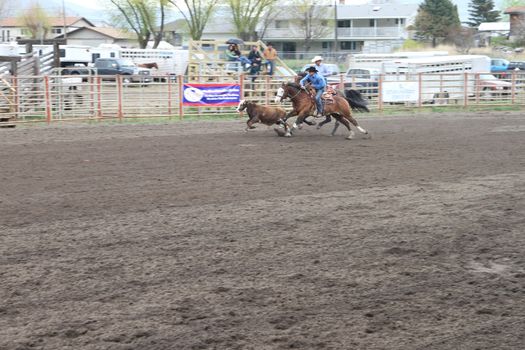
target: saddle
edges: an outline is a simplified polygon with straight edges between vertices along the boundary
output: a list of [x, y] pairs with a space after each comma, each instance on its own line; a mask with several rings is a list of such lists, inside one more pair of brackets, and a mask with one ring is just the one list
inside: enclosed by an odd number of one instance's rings
[[332, 104], [336, 101], [334, 101], [334, 96], [337, 95], [337, 91], [330, 85], [327, 85], [326, 89], [321, 96], [321, 100], [322, 100], [324, 104]]

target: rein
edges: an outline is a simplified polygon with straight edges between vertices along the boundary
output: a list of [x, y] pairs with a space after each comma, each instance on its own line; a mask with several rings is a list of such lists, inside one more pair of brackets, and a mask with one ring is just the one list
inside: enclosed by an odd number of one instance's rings
[[[290, 97], [289, 96], [290, 100], [292, 100], [298, 96], [301, 92], [303, 90], [299, 89], [298, 89], [296, 94], [294, 96]], [[288, 87], [292, 87], [294, 86], [288, 85]]]

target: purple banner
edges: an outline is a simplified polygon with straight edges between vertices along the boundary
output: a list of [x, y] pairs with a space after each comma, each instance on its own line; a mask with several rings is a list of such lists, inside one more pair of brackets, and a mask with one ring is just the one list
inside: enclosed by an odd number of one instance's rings
[[237, 105], [240, 101], [240, 84], [221, 83], [192, 84], [183, 84], [183, 105], [188, 106], [232, 106]]

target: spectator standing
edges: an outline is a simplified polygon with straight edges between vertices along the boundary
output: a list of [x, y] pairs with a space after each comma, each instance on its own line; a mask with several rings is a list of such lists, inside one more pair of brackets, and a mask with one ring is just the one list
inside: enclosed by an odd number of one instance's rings
[[266, 60], [266, 64], [268, 68], [268, 75], [272, 76], [274, 73], [275, 66], [275, 62], [277, 58], [277, 52], [275, 48], [274, 49], [272, 43], [268, 43], [266, 48], [263, 53], [263, 55]]
[[322, 63], [323, 59], [321, 56], [315, 56], [312, 60], [311, 62], [314, 63], [314, 67], [315, 67], [319, 75], [323, 76], [325, 78], [331, 75], [331, 73], [327, 66]]

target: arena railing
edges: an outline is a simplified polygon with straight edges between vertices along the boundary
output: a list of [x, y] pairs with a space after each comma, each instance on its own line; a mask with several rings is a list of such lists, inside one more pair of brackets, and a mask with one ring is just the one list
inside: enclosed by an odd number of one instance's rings
[[[188, 76], [156, 76], [154, 80], [142, 81], [140, 79], [130, 82], [122, 76], [110, 77], [87, 75], [57, 76], [13, 76], [0, 78], [0, 120], [18, 123], [116, 119], [161, 117], [177, 119], [228, 116], [233, 117], [238, 115], [235, 111], [236, 106], [187, 106], [181, 103], [183, 92], [183, 84], [188, 83]], [[509, 106], [525, 104], [525, 73], [513, 72], [502, 79], [482, 80], [479, 74], [422, 74], [402, 76], [397, 75], [379, 75], [375, 84], [363, 84], [362, 78], [339, 76], [335, 86], [359, 90], [368, 101], [370, 110], [379, 112], [399, 108], [417, 109], [446, 106], [460, 108], [476, 106]], [[223, 83], [239, 84], [241, 97], [265, 105], [275, 105], [274, 96], [282, 82], [290, 81], [291, 77], [260, 75], [233, 75], [209, 76], [192, 77], [192, 83], [210, 84]], [[291, 104], [287, 102], [282, 105], [286, 109], [291, 109]], [[403, 95], [397, 90], [406, 90]]]

